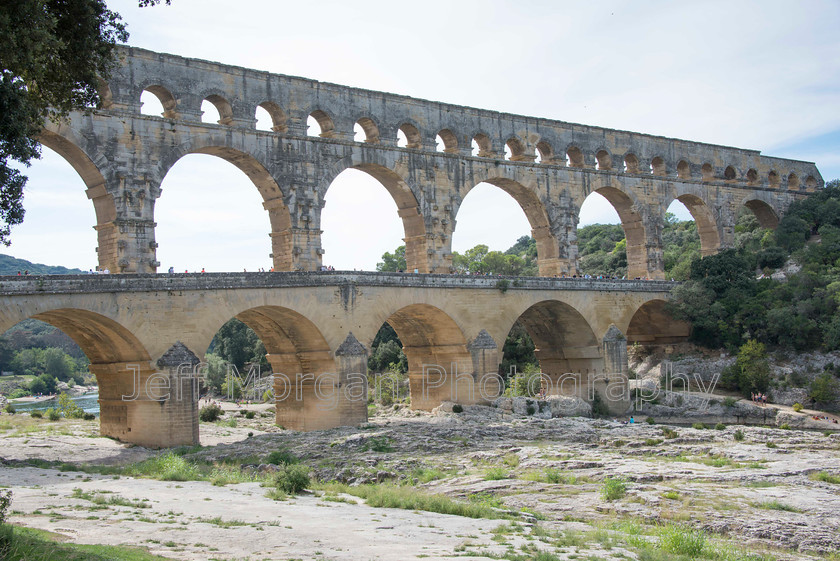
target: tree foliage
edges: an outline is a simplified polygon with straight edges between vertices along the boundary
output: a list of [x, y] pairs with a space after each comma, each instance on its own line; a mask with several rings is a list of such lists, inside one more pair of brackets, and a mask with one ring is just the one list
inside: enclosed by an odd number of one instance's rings
[[[0, 242], [8, 246], [11, 227], [22, 222], [24, 216], [23, 195], [27, 177], [12, 165], [28, 166], [31, 160], [41, 157], [37, 137], [46, 119], [61, 120], [71, 111], [97, 107], [100, 103], [100, 83], [108, 78], [115, 63], [116, 43], [128, 41], [128, 34], [119, 14], [108, 9], [104, 0], [7, 0], [0, 3], [0, 85]], [[137, 0], [140, 7], [160, 4], [161, 0]]]
[[94, 107], [99, 103], [99, 84], [101, 79], [107, 78], [114, 64], [114, 50], [118, 41], [124, 42], [129, 38], [119, 15], [109, 10], [103, 0], [17, 0], [4, 2], [0, 11], [0, 65], [0, 205], [0, 240], [7, 245], [11, 226], [22, 222], [24, 214], [22, 202], [26, 176], [9, 165], [13, 161], [26, 166], [40, 155], [37, 137], [45, 119], [59, 120], [73, 110]]
[[[800, 351], [815, 349], [831, 350], [840, 349], [840, 320], [837, 315], [840, 302], [840, 182], [836, 180], [827, 184], [825, 189], [792, 204], [774, 232], [760, 228], [753, 217], [745, 215], [740, 218], [736, 227], [735, 248], [691, 262], [689, 281], [673, 290], [672, 315], [692, 323], [692, 340], [705, 346], [737, 349], [752, 339], [771, 347]], [[791, 260], [802, 268], [798, 273], [787, 274], [785, 280], [773, 280], [766, 275]]]
[[261, 370], [268, 370], [269, 366], [266, 356], [266, 351], [262, 342], [254, 331], [244, 323], [234, 318], [225, 323], [219, 330], [212, 341], [209, 350], [216, 354], [228, 363], [234, 366], [241, 372], [247, 363], [259, 363]]

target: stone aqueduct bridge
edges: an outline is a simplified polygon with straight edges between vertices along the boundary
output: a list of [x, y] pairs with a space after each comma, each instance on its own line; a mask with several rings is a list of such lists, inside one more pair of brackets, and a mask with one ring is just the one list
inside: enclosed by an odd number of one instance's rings
[[[123, 273], [149, 273], [157, 270], [154, 207], [167, 172], [181, 157], [193, 153], [211, 154], [227, 160], [247, 174], [261, 194], [270, 219], [273, 264], [277, 271], [314, 271], [322, 262], [320, 219], [326, 191], [337, 175], [350, 167], [364, 171], [381, 181], [395, 201], [404, 225], [408, 269], [426, 273], [450, 273], [451, 241], [460, 204], [472, 187], [481, 182], [490, 182], [513, 196], [525, 212], [537, 243], [540, 276], [577, 272], [576, 229], [580, 207], [591, 192], [603, 194], [617, 210], [627, 236], [628, 277], [664, 278], [661, 230], [666, 209], [675, 198], [685, 203], [697, 222], [704, 255], [733, 244], [735, 219], [742, 206], [752, 210], [764, 226], [773, 227], [792, 200], [824, 184], [813, 163], [768, 157], [754, 151], [488, 111], [263, 72], [133, 48], [123, 48], [120, 63], [107, 84], [102, 83], [102, 108], [85, 115], [73, 114], [68, 124], [48, 124], [39, 140], [65, 157], [82, 176], [96, 211], [100, 268]], [[141, 95], [144, 90], [158, 96], [165, 110], [161, 116], [140, 115]], [[274, 123], [271, 131], [255, 130], [256, 107], [266, 108]], [[202, 101], [213, 102], [221, 118], [218, 123], [202, 123]], [[321, 136], [307, 136], [307, 118], [317, 119]], [[354, 125], [360, 124], [367, 138], [354, 142]], [[406, 134], [407, 146], [397, 146], [398, 130]], [[471, 146], [474, 139], [480, 149], [474, 157]], [[438, 136], [444, 150], [435, 150]]]
[[429, 410], [445, 400], [472, 404], [497, 393], [501, 346], [515, 321], [520, 321], [534, 339], [541, 368], [551, 392], [590, 398], [596, 389], [615, 412], [627, 411], [627, 341], [668, 342], [688, 335], [687, 326], [674, 323], [662, 311], [672, 283], [663, 281], [608, 281], [548, 278], [509, 279], [456, 275], [379, 273], [277, 272], [265, 273], [80, 275], [76, 276], [0, 277], [0, 333], [26, 318], [40, 319], [62, 329], [83, 348], [100, 385], [101, 431], [105, 435], [148, 446], [172, 446], [198, 442], [197, 407], [192, 383], [183, 376], [192, 372], [220, 327], [234, 316], [253, 328], [265, 345], [275, 376], [276, 422], [290, 429], [309, 430], [363, 422], [367, 419], [366, 392], [361, 376], [367, 372], [367, 351], [384, 321], [394, 326], [408, 359], [412, 408]]

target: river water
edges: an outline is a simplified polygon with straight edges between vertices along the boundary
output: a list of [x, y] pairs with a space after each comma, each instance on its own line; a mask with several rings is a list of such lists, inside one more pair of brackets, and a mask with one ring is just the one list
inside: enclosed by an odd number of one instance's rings
[[[37, 401], [29, 402], [14, 402], [13, 406], [18, 413], [29, 412], [34, 410], [43, 411], [49, 408], [56, 408], [58, 404], [58, 397], [50, 399], [41, 399]], [[71, 398], [73, 401], [87, 413], [99, 414], [98, 392]]]

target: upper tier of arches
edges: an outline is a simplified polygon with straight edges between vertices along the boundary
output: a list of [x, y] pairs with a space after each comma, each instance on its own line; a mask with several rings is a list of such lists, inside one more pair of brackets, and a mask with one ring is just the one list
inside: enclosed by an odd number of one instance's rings
[[103, 108], [140, 112], [140, 96], [145, 90], [160, 99], [164, 118], [201, 122], [203, 101], [211, 103], [219, 113], [218, 126], [256, 129], [256, 109], [265, 110], [271, 120], [270, 130], [260, 133], [306, 136], [308, 119], [312, 118], [319, 124], [314, 135], [335, 141], [358, 142], [396, 147], [400, 133], [406, 137], [402, 147], [412, 150], [435, 151], [466, 157], [502, 159], [536, 165], [561, 166], [685, 181], [732, 183], [769, 189], [814, 190], [824, 183], [813, 163], [766, 157], [755, 151], [719, 146], [488, 111], [428, 101], [195, 60], [128, 47], [124, 53], [124, 65], [116, 69], [109, 83], [103, 86]]

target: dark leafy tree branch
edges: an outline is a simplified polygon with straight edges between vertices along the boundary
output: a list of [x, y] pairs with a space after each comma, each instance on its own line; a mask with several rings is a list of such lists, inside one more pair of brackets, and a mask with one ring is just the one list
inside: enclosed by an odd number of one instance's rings
[[[0, 0], [0, 137], [0, 242], [8, 246], [11, 227], [22, 222], [24, 217], [23, 198], [27, 178], [17, 167], [29, 165], [32, 159], [40, 158], [40, 146], [36, 140], [45, 119], [58, 120], [65, 117], [70, 111], [96, 107], [100, 103], [99, 88], [102, 81], [107, 79], [115, 62], [115, 48], [118, 42], [127, 42], [128, 34], [119, 14], [108, 9], [104, 0]], [[159, 4], [161, 0], [137, 0], [140, 7]]]

